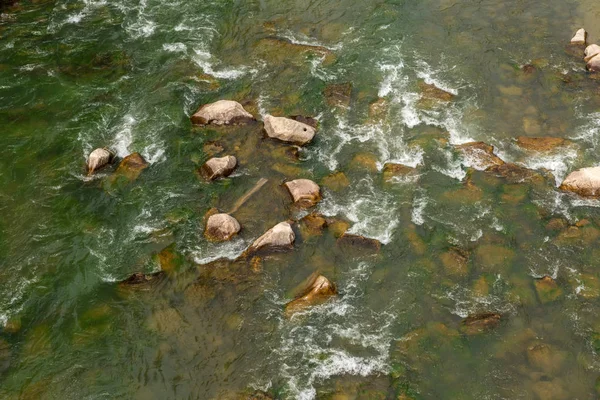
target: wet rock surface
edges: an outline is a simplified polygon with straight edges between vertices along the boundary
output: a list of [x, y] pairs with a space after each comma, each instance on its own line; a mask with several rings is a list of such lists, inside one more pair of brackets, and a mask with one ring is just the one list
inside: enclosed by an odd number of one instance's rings
[[460, 331], [467, 335], [475, 335], [484, 333], [497, 327], [501, 319], [500, 314], [494, 313], [483, 313], [479, 314], [471, 315], [462, 321]]
[[316, 134], [315, 129], [311, 126], [306, 124], [289, 118], [281, 117], [275, 117], [267, 114], [264, 118], [264, 127], [268, 137], [295, 144], [304, 145], [310, 142]]
[[337, 295], [337, 290], [334, 284], [322, 275], [314, 274], [309, 280], [306, 287], [296, 299], [286, 304], [285, 309], [285, 314], [289, 317], [298, 312], [305, 310], [305, 309], [322, 303], [331, 297]]
[[518, 146], [526, 150], [541, 152], [547, 152], [552, 151], [570, 144], [570, 142], [564, 138], [552, 137], [528, 137], [522, 136], [518, 137], [516, 142]]
[[123, 177], [129, 181], [133, 181], [139, 177], [143, 170], [147, 168], [149, 164], [140, 154], [136, 152], [129, 155], [124, 158], [120, 163], [118, 167], [113, 176], [115, 178]]
[[324, 91], [324, 94], [328, 104], [333, 107], [340, 107], [345, 108], [349, 107], [351, 99], [352, 89], [352, 85], [349, 81], [345, 83], [331, 84], [326, 87]]
[[552, 302], [558, 299], [562, 296], [563, 292], [554, 279], [549, 276], [544, 276], [544, 277], [535, 281], [535, 289], [537, 293], [539, 299], [542, 304]]
[[317, 204], [321, 198], [319, 186], [311, 180], [305, 179], [298, 179], [291, 181], [285, 183], [285, 185], [293, 199], [294, 203], [302, 207], [311, 207]]
[[338, 246], [341, 246], [342, 248], [357, 251], [362, 251], [366, 250], [372, 252], [378, 252], [381, 248], [382, 244], [378, 240], [366, 237], [359, 235], [344, 233], [337, 239]]
[[462, 154], [466, 161], [467, 165], [479, 170], [486, 170], [495, 166], [500, 166], [504, 164], [504, 161], [494, 154], [494, 147], [483, 142], [470, 142], [457, 146], [458, 149]]
[[583, 168], [569, 174], [561, 184], [560, 189], [576, 193], [585, 197], [596, 197], [600, 196], [600, 167], [592, 167], [588, 168]]
[[241, 229], [239, 222], [233, 217], [228, 214], [222, 213], [217, 213], [209, 216], [206, 224], [205, 235], [209, 240], [216, 241], [225, 241], [229, 240], [238, 233]]
[[220, 125], [243, 124], [252, 122], [256, 119], [248, 112], [244, 108], [240, 103], [229, 100], [220, 100], [216, 102], [204, 105], [195, 113], [192, 115], [191, 120], [194, 125]]
[[163, 271], [159, 271], [159, 272], [147, 274], [146, 273], [136, 272], [126, 279], [120, 282], [119, 285], [120, 287], [125, 288], [142, 289], [140, 290], [148, 289], [155, 284], [160, 282], [165, 277], [165, 273]]
[[201, 167], [200, 172], [203, 177], [208, 180], [214, 180], [220, 178], [229, 176], [235, 169], [237, 165], [237, 161], [236, 157], [230, 155], [225, 157], [215, 158], [211, 158]]

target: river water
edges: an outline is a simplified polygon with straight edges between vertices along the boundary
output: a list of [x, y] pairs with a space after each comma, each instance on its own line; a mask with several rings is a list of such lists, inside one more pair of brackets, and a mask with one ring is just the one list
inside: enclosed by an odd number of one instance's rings
[[[190, 1], [120, 0], [35, 0], [3, 8], [0, 23], [0, 397], [8, 399], [243, 399], [258, 390], [280, 399], [594, 399], [600, 371], [600, 202], [561, 192], [557, 187], [570, 170], [600, 164], [600, 82], [587, 74], [583, 61], [564, 50], [577, 28], [587, 27], [590, 43], [600, 39], [600, 6], [595, 1], [451, 0]], [[314, 211], [339, 221], [315, 236], [297, 224], [295, 250], [268, 256], [258, 266], [217, 260], [234, 260], [252, 241], [281, 220], [302, 218], [307, 212], [294, 208], [280, 183], [302, 176], [323, 185], [323, 200]], [[227, 128], [193, 128], [188, 118], [200, 105], [221, 99], [237, 99], [255, 115], [306, 115], [320, 120], [316, 139], [301, 150], [263, 138], [260, 124]], [[111, 178], [114, 166], [87, 177], [84, 166], [89, 151], [107, 145], [121, 157], [137, 151], [151, 164], [135, 181], [116, 184]], [[232, 242], [213, 244], [203, 238], [204, 215], [212, 206], [226, 211], [262, 177], [269, 182], [234, 214], [244, 229]], [[537, 171], [539, 179], [517, 179], [479, 170], [454, 147], [472, 140], [490, 143], [503, 160]], [[316, 270], [337, 284], [339, 296], [289, 319], [282, 312], [298, 286]], [[220, 145], [241, 164], [231, 177], [207, 184], [195, 172]], [[518, 136], [549, 136], [569, 139], [572, 144], [547, 154], [526, 152], [514, 144]], [[346, 249], [335, 241], [340, 220], [350, 224], [349, 232], [381, 241], [380, 252]], [[499, 325], [481, 334], [468, 336], [460, 325], [465, 316], [484, 312], [501, 314]], [[117, 284], [134, 272], [154, 273], [163, 268], [168, 278], [143, 290], [130, 290]], [[450, 102], [430, 105], [420, 101], [423, 81], [455, 95]], [[416, 168], [416, 175], [385, 180], [382, 172], [387, 162]], [[331, 85], [351, 83], [350, 97], [328, 102]], [[544, 275], [556, 280], [550, 294], [539, 286]], [[378, 116], [369, 114], [370, 105], [379, 100], [383, 105]]]

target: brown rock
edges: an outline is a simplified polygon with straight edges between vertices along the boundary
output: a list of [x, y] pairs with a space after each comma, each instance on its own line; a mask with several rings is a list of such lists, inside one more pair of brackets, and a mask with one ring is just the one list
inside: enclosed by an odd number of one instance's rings
[[420, 80], [418, 84], [419, 88], [421, 92], [421, 98], [419, 101], [419, 105], [426, 108], [429, 108], [435, 105], [435, 103], [448, 102], [454, 99], [455, 95], [439, 88], [433, 84], [429, 84], [422, 80]]
[[319, 186], [311, 180], [305, 179], [295, 179], [297, 180], [289, 181], [284, 184], [290, 193], [295, 203], [302, 207], [311, 207], [318, 203], [321, 199]]
[[564, 229], [568, 226], [568, 222], [565, 219], [561, 218], [552, 218], [546, 225], [546, 229], [552, 231], [560, 231]]
[[343, 172], [336, 172], [332, 174], [325, 177], [321, 180], [322, 185], [331, 190], [335, 191], [339, 191], [349, 186], [350, 182], [346, 176]]
[[501, 177], [505, 178], [508, 182], [513, 183], [517, 183], [544, 179], [541, 175], [535, 171], [520, 166], [512, 163], [503, 163], [505, 164], [493, 166], [487, 169], [487, 171], [491, 172]]
[[492, 329], [496, 327], [499, 323], [501, 319], [500, 315], [496, 313], [485, 313], [481, 314], [471, 315], [462, 321], [461, 326], [461, 332], [467, 335], [474, 335], [483, 333]]
[[119, 283], [119, 286], [122, 287], [141, 289], [147, 289], [154, 284], [160, 282], [164, 278], [165, 274], [163, 271], [159, 271], [159, 272], [148, 274], [137, 272], [133, 274], [129, 277]]
[[228, 241], [240, 231], [241, 227], [238, 221], [233, 217], [224, 213], [219, 213], [210, 216], [207, 221], [206, 227], [204, 235], [210, 240], [215, 241]]
[[143, 170], [149, 166], [149, 165], [139, 153], [135, 152], [125, 157], [120, 163], [116, 171], [115, 172], [115, 176], [122, 176], [126, 177], [129, 181], [133, 181], [140, 175]]
[[316, 131], [312, 126], [306, 124], [289, 118], [279, 117], [275, 117], [267, 114], [264, 118], [264, 128], [268, 136], [283, 141], [303, 145], [307, 144], [314, 138]]
[[592, 167], [590, 168], [585, 168], [575, 171], [568, 175], [562, 183], [559, 189], [573, 192], [585, 197], [600, 197], [600, 167]]
[[522, 148], [528, 150], [540, 152], [548, 152], [554, 150], [559, 147], [565, 146], [570, 143], [566, 139], [554, 137], [526, 137], [522, 136], [517, 138], [517, 145]]
[[328, 229], [333, 235], [333, 236], [338, 238], [345, 234], [345, 233], [350, 227], [350, 223], [344, 220], [336, 218], [327, 218], [326, 220]]
[[468, 273], [468, 254], [460, 249], [451, 249], [440, 256], [441, 261], [445, 271], [451, 275], [466, 276]]
[[242, 124], [254, 121], [255, 119], [251, 114], [246, 111], [240, 103], [228, 100], [221, 100], [214, 103], [203, 105], [191, 118], [192, 123], [195, 125], [206, 125], [210, 124], [219, 125]]
[[500, 166], [504, 164], [504, 161], [494, 154], [494, 147], [483, 142], [471, 142], [456, 146], [457, 148], [462, 154], [465, 159], [467, 166], [480, 170], [486, 170], [495, 166]]
[[394, 180], [394, 178], [407, 178], [413, 179], [418, 177], [417, 170], [414, 168], [406, 166], [402, 164], [386, 163], [383, 168], [383, 177], [384, 181], [389, 182]]
[[285, 314], [289, 317], [295, 313], [324, 302], [331, 297], [337, 295], [337, 290], [334, 284], [325, 277], [315, 273], [309, 281], [306, 287], [298, 297], [285, 305]]
[[224, 156], [226, 157], [217, 158], [215, 157], [210, 159], [201, 167], [200, 172], [202, 176], [209, 180], [214, 180], [221, 177], [227, 177], [233, 172], [237, 165], [237, 159], [233, 156]]
[[344, 233], [337, 241], [338, 245], [352, 248], [377, 252], [381, 249], [381, 244], [378, 240], [364, 237], [365, 236]]
[[328, 85], [325, 89], [324, 94], [327, 102], [330, 106], [335, 107], [339, 107], [348, 108], [351, 100], [352, 85], [349, 81], [345, 83], [333, 84]]
[[300, 226], [303, 236], [306, 237], [316, 235], [321, 235], [324, 229], [327, 225], [327, 221], [322, 215], [313, 213], [306, 216], [300, 220]]
[[542, 304], [545, 304], [556, 300], [561, 297], [562, 293], [562, 289], [558, 285], [555, 280], [548, 276], [544, 276], [544, 277], [535, 281], [535, 288], [539, 299]]
[[369, 109], [369, 117], [374, 120], [382, 120], [385, 116], [388, 109], [388, 102], [383, 98], [379, 98], [374, 102], [370, 104]]

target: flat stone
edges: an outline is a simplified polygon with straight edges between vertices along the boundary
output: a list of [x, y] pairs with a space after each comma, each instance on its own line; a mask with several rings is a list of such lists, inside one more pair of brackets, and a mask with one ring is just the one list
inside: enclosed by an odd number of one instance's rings
[[259, 251], [260, 250], [280, 250], [291, 249], [295, 240], [295, 235], [289, 223], [287, 222], [280, 222], [260, 237], [250, 246], [248, 250], [250, 253]]
[[337, 295], [337, 290], [334, 284], [325, 277], [323, 275], [313, 274], [306, 287], [298, 297], [285, 305], [285, 314], [289, 317], [295, 313], [324, 302], [331, 297]]
[[522, 148], [528, 150], [540, 152], [548, 152], [569, 144], [570, 142], [565, 139], [556, 137], [531, 137], [521, 136], [517, 138], [517, 145]]
[[298, 179], [291, 181], [287, 182], [284, 184], [290, 193], [295, 203], [303, 207], [311, 207], [318, 203], [321, 198], [320, 193], [320, 189], [318, 185], [312, 181], [307, 179]]
[[226, 156], [224, 157], [216, 158], [212, 158], [207, 161], [201, 168], [200, 172], [206, 179], [210, 180], [214, 180], [221, 177], [227, 177], [233, 172], [237, 165], [237, 159], [233, 156]]
[[209, 217], [206, 224], [206, 228], [204, 234], [209, 240], [218, 241], [228, 241], [240, 231], [241, 227], [238, 221], [233, 217], [228, 214], [222, 213], [214, 214]]
[[461, 326], [461, 332], [467, 335], [474, 335], [484, 333], [496, 327], [499, 323], [501, 319], [500, 315], [496, 313], [483, 313], [481, 314], [471, 315], [462, 321]]
[[244, 124], [250, 122], [255, 121], [255, 118], [243, 108], [241, 104], [237, 102], [229, 100], [220, 100], [216, 102], [204, 105], [194, 114], [192, 115], [191, 120], [194, 125], [210, 125], [208, 124], [219, 125]]
[[312, 126], [289, 118], [281, 117], [275, 117], [267, 114], [264, 118], [264, 127], [267, 134], [270, 138], [274, 138], [286, 142], [302, 145], [309, 143], [314, 138], [316, 131]]
[[560, 189], [573, 192], [585, 197], [600, 197], [600, 167], [591, 167], [589, 168], [583, 168], [570, 173], [561, 184]]
[[462, 154], [465, 161], [465, 165], [480, 170], [486, 170], [494, 166], [499, 166], [504, 164], [504, 161], [494, 154], [494, 147], [483, 142], [470, 142], [464, 144], [458, 145], [457, 148]]
[[114, 156], [110, 151], [104, 148], [98, 148], [91, 152], [87, 160], [88, 174], [91, 174], [109, 164]]

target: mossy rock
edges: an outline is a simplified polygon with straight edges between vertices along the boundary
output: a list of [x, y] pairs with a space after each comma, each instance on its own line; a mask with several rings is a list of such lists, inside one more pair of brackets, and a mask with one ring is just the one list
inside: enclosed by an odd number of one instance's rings
[[536, 280], [534, 284], [539, 301], [543, 304], [549, 303], [558, 300], [562, 296], [563, 292], [554, 279], [548, 276]]

